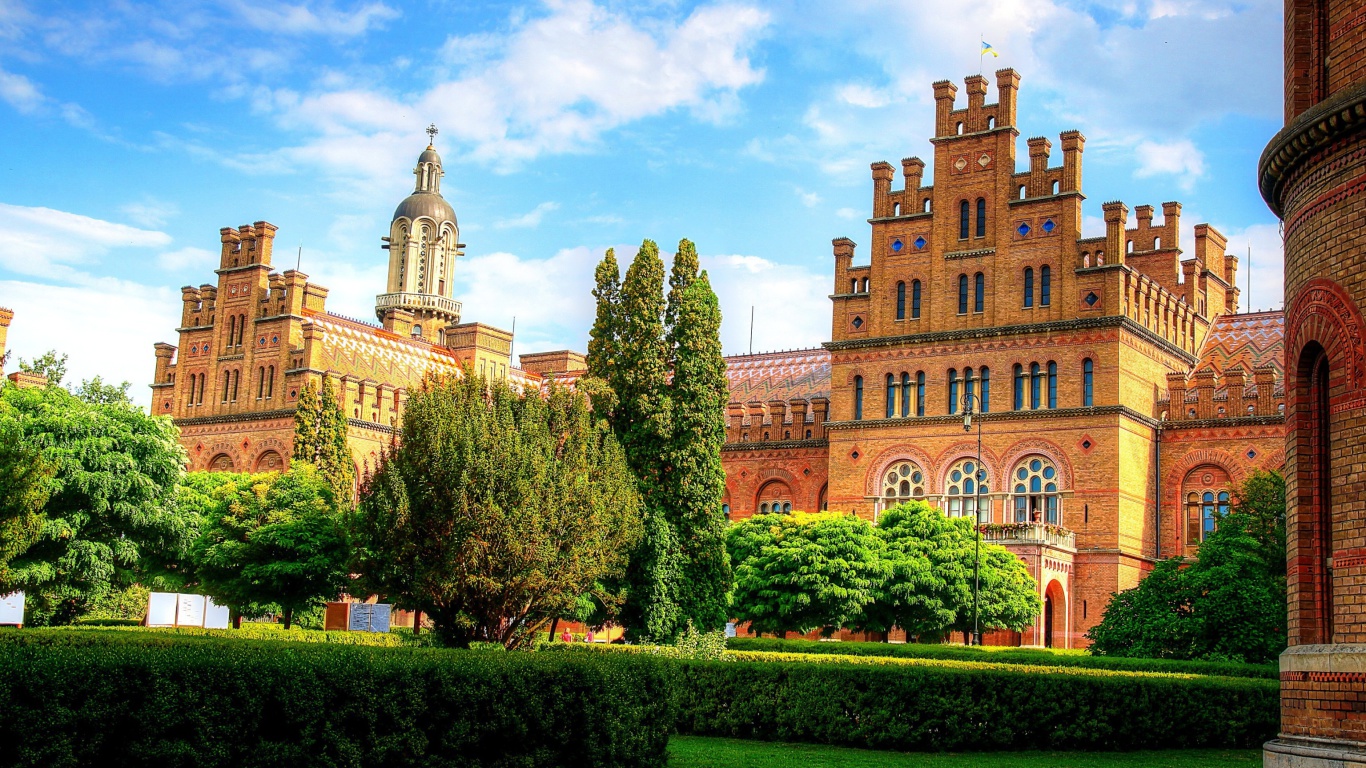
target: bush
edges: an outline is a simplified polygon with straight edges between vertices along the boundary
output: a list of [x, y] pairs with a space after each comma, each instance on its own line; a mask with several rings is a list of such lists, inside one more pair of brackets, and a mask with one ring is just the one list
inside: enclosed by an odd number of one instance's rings
[[977, 648], [944, 644], [905, 644], [842, 642], [837, 643], [759, 638], [730, 638], [726, 644], [733, 650], [770, 652], [870, 656], [890, 656], [906, 658], [941, 659], [1058, 667], [1075, 667], [1142, 672], [1152, 672], [1271, 679], [1279, 679], [1277, 666], [1222, 662], [1204, 662], [1093, 656], [1083, 653], [1041, 649], [985, 647]]
[[497, 766], [582, 765], [663, 766], [671, 714], [660, 660], [624, 654], [516, 654], [450, 650], [335, 647], [164, 633], [35, 630], [0, 634], [0, 743], [7, 744], [0, 765], [31, 766], [129, 765], [206, 766], [326, 765]]
[[74, 624], [81, 627], [137, 627], [141, 625], [142, 620], [130, 618], [85, 618], [76, 620]]
[[1187, 749], [1203, 747], [1252, 748], [1275, 736], [1279, 722], [1278, 684], [1272, 681], [1224, 678], [1182, 678], [1109, 673], [1064, 674], [996, 669], [960, 669], [945, 665], [926, 665], [755, 662], [737, 663], [676, 660], [677, 733], [813, 743], [895, 750], [991, 750], [1024, 749], [1075, 750]]
[[[429, 647], [436, 645], [436, 638], [429, 633], [415, 636], [410, 632], [397, 631], [386, 633], [308, 630], [298, 628], [284, 629], [281, 625], [251, 622], [243, 624], [242, 629], [207, 629], [191, 627], [159, 627], [149, 628], [133, 625], [130, 630], [148, 636], [162, 635], [175, 638], [208, 638], [250, 640], [274, 640], [278, 641], [342, 645], [385, 647], [399, 647], [406, 646]], [[129, 631], [129, 625], [100, 621], [86, 621], [80, 625], [63, 629], [70, 630], [109, 630]]]

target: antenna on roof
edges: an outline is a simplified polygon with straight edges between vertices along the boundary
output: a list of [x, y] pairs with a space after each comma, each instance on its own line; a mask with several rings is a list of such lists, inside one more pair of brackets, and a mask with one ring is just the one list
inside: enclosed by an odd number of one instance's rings
[[300, 244], [298, 248], [298, 253], [296, 259], [296, 271], [300, 271], [301, 261], [302, 245]]
[[751, 311], [751, 319], [749, 339], [749, 350], [748, 354], [753, 354], [753, 332], [754, 328], [755, 306], [752, 304]]

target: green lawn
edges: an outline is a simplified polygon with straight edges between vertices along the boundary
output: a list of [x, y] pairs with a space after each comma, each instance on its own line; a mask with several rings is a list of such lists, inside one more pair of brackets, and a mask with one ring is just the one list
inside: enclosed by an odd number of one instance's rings
[[1100, 753], [1088, 752], [914, 753], [898, 753], [825, 746], [698, 737], [674, 736], [669, 740], [670, 768], [789, 768], [794, 765], [811, 768], [1139, 768], [1254, 768], [1261, 765], [1260, 750], [1197, 750]]

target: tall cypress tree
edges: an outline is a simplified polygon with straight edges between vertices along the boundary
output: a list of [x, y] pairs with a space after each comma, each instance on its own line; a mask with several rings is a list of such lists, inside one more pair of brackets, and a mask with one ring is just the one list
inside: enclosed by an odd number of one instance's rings
[[609, 382], [613, 375], [611, 371], [616, 365], [621, 295], [619, 266], [613, 249], [609, 248], [595, 270], [595, 287], [592, 293], [596, 300], [596, 314], [587, 349], [587, 375]]
[[[726, 522], [722, 510], [726, 481], [720, 453], [725, 441], [725, 408], [730, 396], [719, 334], [721, 319], [719, 302], [704, 272], [670, 293], [673, 321], [670, 332], [674, 362], [670, 393], [672, 428], [666, 463], [668, 469], [666, 489], [682, 556], [683, 587], [680, 594], [682, 614], [701, 630], [721, 629], [727, 622], [732, 573], [725, 545]], [[689, 251], [694, 266], [697, 258], [690, 242], [681, 242], [674, 273], [682, 260], [684, 274], [689, 267], [684, 254]]]
[[347, 420], [338, 401], [330, 377], [324, 376], [320, 392], [311, 382], [306, 383], [301, 393], [295, 414], [294, 460], [311, 463], [322, 473], [345, 508], [349, 508], [354, 500], [355, 468], [347, 440]]

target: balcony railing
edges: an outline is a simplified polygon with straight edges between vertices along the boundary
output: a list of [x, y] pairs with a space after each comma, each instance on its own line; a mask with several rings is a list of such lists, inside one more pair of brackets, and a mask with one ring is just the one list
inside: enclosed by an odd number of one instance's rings
[[376, 309], [381, 310], [397, 307], [412, 310], [434, 310], [450, 314], [458, 318], [463, 307], [460, 302], [443, 296], [428, 294], [405, 292], [381, 294], [376, 297]]
[[1002, 544], [1033, 544], [1050, 546], [1064, 549], [1075, 550], [1075, 533], [1060, 526], [1040, 523], [983, 524], [980, 528], [984, 541]]

